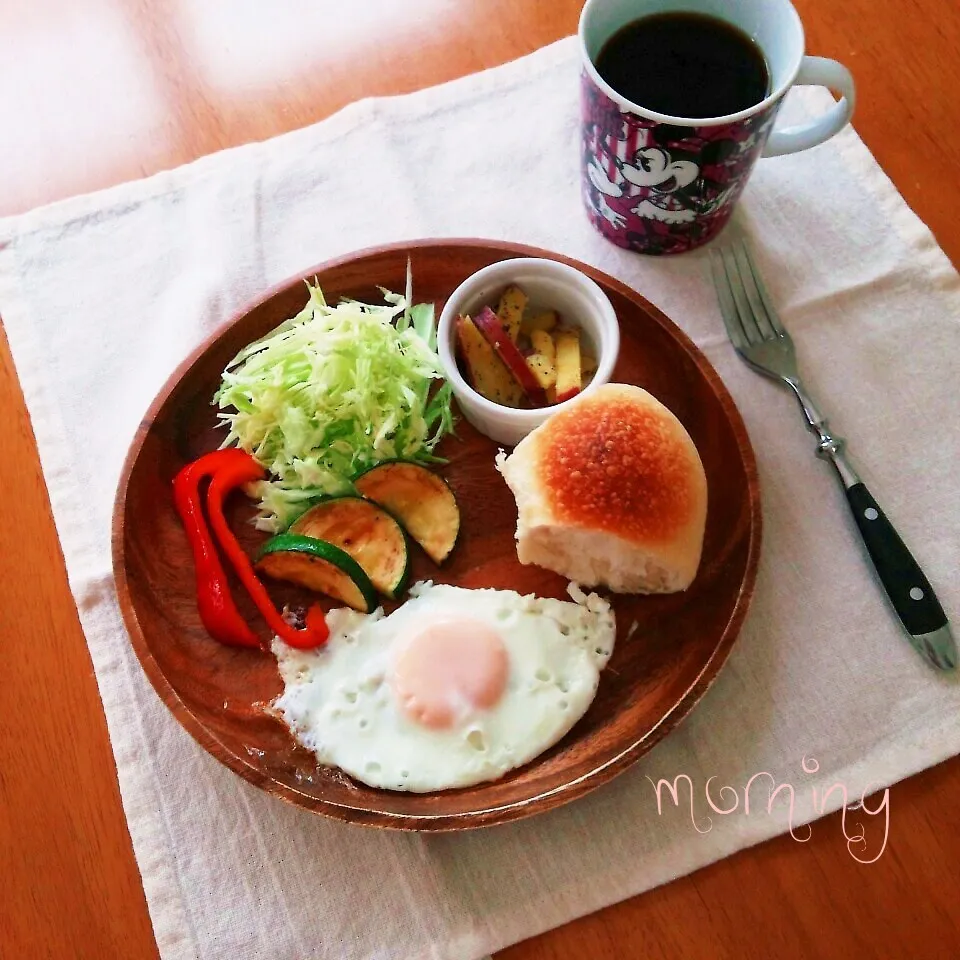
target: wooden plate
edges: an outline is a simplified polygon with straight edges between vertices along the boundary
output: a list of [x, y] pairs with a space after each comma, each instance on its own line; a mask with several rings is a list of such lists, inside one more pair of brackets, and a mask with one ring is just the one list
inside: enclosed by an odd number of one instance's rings
[[[114, 512], [113, 559], [120, 606], [137, 656], [153, 685], [179, 722], [215, 757], [250, 782], [280, 798], [321, 814], [360, 824], [415, 830], [458, 830], [514, 820], [561, 805], [612, 779], [672, 730], [700, 699], [730, 653], [753, 591], [760, 541], [761, 519], [755, 462], [745, 428], [732, 400], [708, 361], [677, 327], [635, 291], [583, 264], [565, 259], [595, 279], [609, 295], [621, 322], [622, 349], [613, 380], [643, 385], [677, 414], [697, 445], [708, 477], [709, 503], [703, 557], [698, 576], [687, 593], [660, 597], [616, 597], [618, 643], [590, 710], [557, 746], [499, 781], [458, 790], [419, 795], [371, 789], [315, 762], [262, 707], [283, 689], [271, 655], [222, 647], [207, 637], [196, 611], [193, 566], [188, 544], [172, 504], [171, 481], [178, 468], [219, 443], [211, 399], [223, 368], [241, 348], [299, 310], [306, 300], [302, 279], [290, 280], [216, 334], [174, 373], [142, 422], [123, 469]], [[551, 573], [517, 563], [514, 540], [515, 501], [494, 468], [495, 445], [460, 419], [457, 438], [446, 438], [441, 451], [450, 461], [443, 470], [462, 507], [462, 534], [449, 565], [439, 570], [417, 550], [412, 576], [470, 587], [493, 587], [565, 598], [565, 580]], [[377, 298], [376, 284], [402, 291], [408, 254], [412, 258], [415, 301], [435, 301], [438, 315], [446, 296], [473, 271], [510, 256], [558, 256], [530, 247], [471, 240], [418, 241], [369, 250], [316, 267], [305, 276], [317, 276], [326, 297]], [[253, 512], [239, 497], [232, 523], [250, 550], [264, 537], [243, 521]], [[278, 602], [305, 601], [304, 595], [271, 587]], [[239, 588], [235, 596], [254, 624], [259, 622]]]

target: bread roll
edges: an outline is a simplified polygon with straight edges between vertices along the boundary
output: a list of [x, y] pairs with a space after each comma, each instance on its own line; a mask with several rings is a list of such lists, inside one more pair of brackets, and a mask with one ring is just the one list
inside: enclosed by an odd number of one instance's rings
[[706, 518], [707, 486], [702, 463], [693, 441], [675, 415], [641, 387], [609, 383], [573, 402], [569, 408], [556, 413], [521, 441], [510, 456], [499, 455], [497, 464], [518, 504], [517, 547], [520, 563], [543, 566], [585, 586], [604, 586], [619, 593], [669, 593], [687, 589], [699, 567]]

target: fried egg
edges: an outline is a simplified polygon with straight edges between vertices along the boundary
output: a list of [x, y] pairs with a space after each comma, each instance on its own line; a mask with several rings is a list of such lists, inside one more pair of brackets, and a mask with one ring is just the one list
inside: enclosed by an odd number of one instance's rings
[[271, 704], [272, 712], [286, 723], [295, 738], [325, 765], [338, 767], [354, 778], [376, 788], [420, 792], [467, 786], [495, 779], [535, 758], [562, 738], [585, 713], [596, 694], [600, 673], [613, 651], [616, 619], [606, 600], [570, 585], [574, 603], [493, 589], [474, 590], [422, 581], [411, 588], [409, 601], [389, 615], [336, 608], [327, 615], [331, 638], [317, 650], [296, 650], [275, 638], [273, 646], [285, 691]]

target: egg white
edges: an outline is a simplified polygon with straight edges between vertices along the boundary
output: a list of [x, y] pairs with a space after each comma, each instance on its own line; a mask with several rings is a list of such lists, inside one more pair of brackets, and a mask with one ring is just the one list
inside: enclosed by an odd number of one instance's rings
[[[331, 633], [328, 643], [316, 650], [297, 650], [275, 639], [272, 647], [285, 688], [271, 706], [301, 744], [315, 753], [321, 764], [338, 767], [356, 779], [377, 788], [421, 792], [466, 786], [497, 779], [510, 769], [525, 764], [560, 740], [585, 713], [596, 694], [600, 673], [613, 651], [616, 621], [608, 603], [594, 594], [585, 595], [571, 584], [574, 603], [491, 589], [473, 590], [426, 582], [413, 585], [408, 602], [386, 617], [380, 609], [369, 615], [343, 608], [331, 611], [327, 618]], [[400, 711], [387, 679], [400, 640], [425, 625], [451, 615], [483, 621], [499, 633], [509, 658], [509, 671], [504, 695], [492, 708], [475, 710], [449, 729], [427, 729]]]

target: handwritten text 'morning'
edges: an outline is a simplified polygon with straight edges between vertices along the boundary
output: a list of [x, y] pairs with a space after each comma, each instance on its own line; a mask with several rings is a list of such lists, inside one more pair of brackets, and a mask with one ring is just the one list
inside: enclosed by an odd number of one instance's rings
[[[875, 863], [884, 852], [888, 841], [890, 816], [889, 789], [884, 789], [877, 805], [871, 809], [866, 799], [871, 793], [871, 784], [866, 786], [855, 803], [851, 803], [846, 784], [835, 782], [821, 794], [816, 786], [809, 787], [809, 805], [797, 809], [798, 793], [790, 782], [778, 783], [771, 773], [762, 770], [748, 779], [741, 792], [731, 785], [711, 786], [718, 777], [712, 776], [705, 781], [703, 792], [706, 803], [714, 814], [726, 816], [739, 812], [747, 817], [756, 812], [757, 790], [751, 798], [751, 789], [757, 781], [769, 780], [769, 793], [766, 799], [765, 813], [773, 816], [775, 804], [779, 804], [778, 810], [787, 809], [789, 835], [799, 842], [807, 842], [813, 834], [808, 821], [824, 814], [832, 796], [842, 796], [841, 824], [848, 851], [855, 860], [863, 864]], [[703, 835], [713, 830], [713, 818], [707, 814], [698, 820], [695, 809], [695, 786], [688, 774], [678, 774], [671, 782], [662, 778], [655, 783], [651, 777], [647, 777], [655, 791], [658, 814], [662, 816], [664, 790], [678, 809], [681, 804], [681, 786], [685, 783], [688, 791], [690, 820], [695, 830]], [[858, 832], [848, 833], [848, 815], [861, 812], [870, 817], [884, 813], [883, 841], [879, 852], [871, 859], [863, 859], [857, 854], [866, 850], [867, 844], [862, 822], [858, 820], [854, 825]], [[814, 758], [803, 757], [802, 762], [803, 773], [810, 774], [819, 771], [819, 762]], [[807, 830], [805, 837], [795, 831], [795, 816], [797, 812], [810, 814], [801, 818]]]

